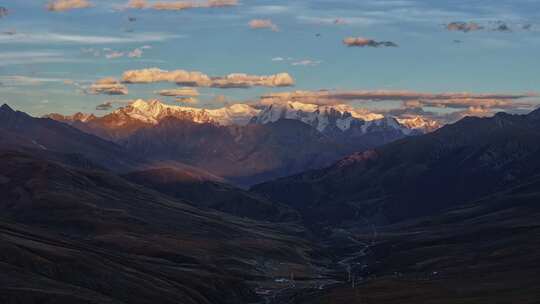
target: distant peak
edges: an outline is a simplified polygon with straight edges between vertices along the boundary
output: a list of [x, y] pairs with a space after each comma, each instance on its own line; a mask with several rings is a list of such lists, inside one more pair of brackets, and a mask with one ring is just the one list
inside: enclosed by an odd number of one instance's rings
[[14, 111], [8, 104], [4, 103], [1, 107], [0, 105], [0, 111], [5, 112], [14, 112]]
[[535, 119], [540, 119], [540, 107], [536, 109], [528, 114], [528, 117]]
[[144, 100], [140, 99], [139, 99], [135, 101], [130, 104], [130, 106], [135, 107], [133, 108], [147, 107], [149, 103]]

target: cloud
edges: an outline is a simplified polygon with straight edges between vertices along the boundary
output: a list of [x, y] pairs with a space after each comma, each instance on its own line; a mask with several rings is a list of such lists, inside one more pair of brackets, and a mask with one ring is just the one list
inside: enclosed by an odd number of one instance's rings
[[469, 107], [482, 108], [487, 108], [510, 109], [518, 107], [528, 107], [532, 105], [528, 103], [515, 102], [519, 98], [506, 98], [503, 96], [499, 97], [495, 96], [495, 98], [477, 98], [473, 97], [441, 99], [423, 100], [418, 101], [422, 106], [426, 106], [440, 108], [465, 108]]
[[88, 88], [85, 92], [88, 94], [96, 95], [100, 94], [113, 95], [128, 95], [128, 88], [124, 85], [120, 83], [117, 79], [108, 77], [110, 78], [105, 78], [98, 80]]
[[56, 0], [51, 2], [47, 5], [47, 9], [50, 11], [57, 12], [61, 12], [76, 9], [80, 9], [92, 7], [92, 3], [87, 0]]
[[130, 58], [141, 58], [144, 52], [142, 48], [137, 48], [127, 53], [127, 56]]
[[290, 75], [286, 73], [282, 73], [274, 75], [266, 76], [261, 76], [249, 75], [241, 73], [237, 73], [233, 74], [230, 74], [224, 77], [213, 78], [211, 86], [219, 88], [247, 88], [256, 86], [273, 87], [285, 87], [294, 85], [294, 80]]
[[297, 16], [297, 20], [302, 23], [308, 24], [330, 26], [356, 25], [361, 26], [370, 26], [378, 24], [383, 24], [387, 22], [381, 18], [364, 17], [360, 16], [352, 17], [324, 17], [302, 16]]
[[[261, 96], [258, 105], [268, 105], [278, 103], [298, 102], [304, 104], [338, 107], [345, 109], [360, 118], [370, 120], [379, 118], [383, 115], [395, 117], [401, 123], [414, 128], [421, 128], [427, 130], [433, 130], [439, 128], [442, 124], [452, 123], [466, 116], [475, 116], [480, 117], [489, 116], [500, 110], [509, 111], [518, 111], [529, 110], [533, 108], [533, 104], [528, 102], [532, 97], [539, 97], [535, 94], [486, 94], [464, 93], [441, 93], [437, 94], [407, 91], [391, 91], [387, 90], [369, 91], [333, 91], [323, 90], [321, 91], [301, 91], [274, 93]], [[356, 107], [360, 102], [376, 110], [360, 110]], [[382, 108], [372, 103], [385, 102], [386, 106]]]
[[54, 78], [33, 77], [18, 75], [9, 75], [1, 76], [0, 74], [0, 82], [2, 85], [11, 87], [18, 86], [32, 86], [41, 85], [47, 83], [61, 83], [65, 81], [64, 79]]
[[248, 24], [251, 29], [270, 29], [275, 32], [279, 31], [279, 27], [275, 24], [269, 19], [252, 19]]
[[264, 95], [260, 98], [270, 100], [285, 100], [296, 101], [304, 103], [321, 105], [328, 104], [337, 104], [357, 102], [401, 101], [405, 107], [411, 108], [428, 107], [458, 109], [463, 109], [474, 107], [505, 109], [522, 108], [531, 107], [531, 104], [520, 100], [538, 96], [535, 94], [485, 94], [463, 93], [441, 93], [437, 94], [406, 91], [395, 91], [379, 90], [377, 91], [306, 91], [284, 92]]
[[348, 37], [343, 40], [343, 43], [349, 47], [372, 47], [376, 48], [383, 47], [397, 47], [399, 46], [395, 43], [390, 41], [377, 41], [360, 37]]
[[183, 85], [209, 87], [212, 81], [209, 76], [200, 72], [193, 72], [182, 70], [168, 71], [155, 68], [148, 68], [150, 69], [130, 70], [123, 72], [122, 81], [128, 83], [148, 83], [167, 82], [171, 82]]
[[483, 29], [485, 28], [477, 23], [473, 22], [466, 23], [468, 22], [452, 22], [446, 25], [447, 30], [452, 31], [460, 31], [466, 33], [474, 31], [478, 31]]
[[196, 97], [200, 95], [197, 89], [187, 87], [189, 88], [185, 88], [166, 90], [162, 90], [158, 92], [157, 93], [162, 96], [177, 97]]
[[106, 51], [105, 58], [110, 59], [114, 59], [126, 57], [131, 58], [141, 58], [144, 54], [144, 50], [147, 49], [152, 48], [149, 46], [143, 46], [143, 47], [132, 49], [134, 50], [128, 51], [116, 51], [108, 48], [104, 49], [105, 53]]
[[255, 5], [257, 6], [250, 7], [249, 10], [250, 13], [256, 15], [270, 15], [287, 13], [287, 12], [291, 11], [291, 6], [289, 5]]
[[37, 50], [33, 51], [29, 51], [7, 52], [0, 52], [0, 66], [17, 65], [33, 64], [46, 63], [52, 63], [73, 62], [81, 60], [67, 58], [65, 53], [59, 51], [41, 50]]
[[323, 62], [319, 60], [305, 59], [297, 59], [290, 57], [285, 58], [283, 57], [275, 57], [271, 59], [271, 61], [276, 62], [285, 62], [290, 63], [291, 66], [317, 66], [319, 65]]
[[[479, 24], [474, 22], [453, 22], [446, 25], [447, 30], [452, 31], [460, 31], [466, 33], [475, 31], [488, 30], [496, 32], [504, 32], [508, 33], [513, 31], [508, 23], [498, 20], [500, 21], [488, 22], [487, 26]], [[521, 26], [521, 29], [525, 31], [530, 30], [532, 26], [531, 24], [526, 24]]]
[[126, 6], [129, 8], [136, 9], [142, 9], [146, 7], [147, 5], [147, 1], [145, 0], [130, 0], [127, 4]]
[[89, 48], [81, 48], [81, 53], [84, 54], [89, 54], [95, 57], [100, 57], [101, 55], [101, 51], [99, 49]]
[[317, 61], [306, 59], [307, 60], [302, 60], [296, 61], [291, 63], [292, 66], [317, 66], [321, 64], [322, 63], [321, 61]]
[[294, 80], [289, 74], [285, 73], [267, 76], [257, 76], [240, 73], [230, 74], [226, 76], [211, 77], [203, 73], [196, 71], [192, 72], [183, 70], [168, 71], [155, 68], [138, 70], [130, 70], [123, 73], [122, 81], [126, 83], [143, 83], [172, 82], [182, 86], [203, 87], [230, 88], [246, 88], [258, 86], [271, 87], [282, 87], [294, 85]]
[[48, 32], [20, 33], [10, 36], [6, 35], [0, 36], [0, 44], [6, 43], [13, 44], [17, 43], [22, 44], [46, 44], [48, 45], [52, 43], [75, 44], [85, 45], [100, 44], [120, 44], [154, 42], [160, 42], [183, 37], [184, 36], [164, 33], [145, 33], [129, 34], [121, 36], [104, 36], [82, 35]]
[[133, 9], [143, 9], [166, 10], [177, 11], [198, 8], [211, 8], [230, 7], [238, 5], [238, 0], [223, 0], [189, 1], [155, 1], [150, 3], [145, 0], [132, 0], [128, 2], [127, 7]]
[[113, 108], [113, 106], [112, 102], [105, 102], [96, 106], [96, 110], [105, 111], [109, 110]]
[[112, 51], [104, 55], [108, 59], [114, 59], [123, 57], [125, 54], [125, 53], [117, 51]]

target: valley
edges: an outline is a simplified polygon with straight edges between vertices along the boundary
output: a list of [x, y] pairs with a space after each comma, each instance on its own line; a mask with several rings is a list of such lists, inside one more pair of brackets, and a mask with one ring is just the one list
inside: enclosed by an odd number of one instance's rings
[[[537, 277], [539, 226], [537, 159], [540, 120], [536, 111], [526, 115], [497, 114], [494, 118], [468, 118], [425, 135], [416, 135], [348, 156], [328, 167], [285, 178], [264, 182], [248, 190], [237, 188], [215, 173], [179, 162], [170, 154], [159, 154], [155, 144], [148, 155], [169, 155], [157, 161], [130, 150], [130, 144], [118, 144], [85, 133], [62, 122], [32, 117], [2, 106], [2, 140], [5, 144], [0, 159], [0, 190], [2, 194], [2, 235], [3, 300], [8, 302], [25, 294], [29, 302], [53, 298], [59, 303], [150, 303], [154, 300], [189, 303], [385, 303], [415, 303], [419, 300], [439, 303], [469, 303], [521, 298], [525, 304], [538, 295]], [[146, 138], [183, 138], [182, 132], [200, 134], [208, 139], [214, 131], [218, 142], [230, 131], [220, 126], [165, 118], [156, 128], [168, 125], [168, 130]], [[309, 125], [284, 118], [267, 126], [302, 129], [317, 134]], [[144, 293], [125, 294], [120, 291], [144, 285]], [[114, 281], [102, 280], [112, 271], [116, 274]], [[34, 133], [47, 136], [36, 145]], [[279, 141], [291, 136], [274, 134]], [[187, 149], [184, 155], [202, 155]], [[156, 131], [142, 128], [137, 134]], [[146, 273], [134, 278], [132, 272]], [[309, 137], [301, 136], [304, 146]], [[187, 138], [183, 146], [195, 140]], [[250, 125], [255, 130], [264, 126]]]

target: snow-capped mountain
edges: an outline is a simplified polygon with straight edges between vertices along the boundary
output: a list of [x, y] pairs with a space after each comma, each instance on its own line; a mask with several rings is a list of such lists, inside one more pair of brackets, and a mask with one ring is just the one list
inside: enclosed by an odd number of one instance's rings
[[438, 123], [422, 117], [415, 117], [399, 119], [363, 110], [359, 110], [347, 105], [324, 105], [307, 104], [293, 101], [275, 103], [263, 106], [254, 106], [247, 104], [237, 104], [215, 109], [208, 109], [171, 105], [163, 103], [158, 100], [151, 100], [147, 101], [139, 99], [102, 117], [97, 117], [92, 114], [77, 113], [73, 115], [66, 116], [59, 114], [48, 114], [47, 118], [69, 123], [79, 122], [86, 123], [102, 121], [112, 128], [134, 123], [155, 125], [168, 116], [197, 123], [211, 123], [224, 126], [232, 125], [263, 124], [274, 123], [282, 119], [298, 120], [311, 126], [323, 133], [347, 132], [352, 129], [359, 130], [363, 133], [384, 129], [391, 130], [396, 130], [408, 136], [415, 131], [424, 133], [432, 131], [440, 127]]
[[90, 114], [79, 112], [76, 113], [72, 115], [63, 115], [55, 113], [49, 114], [50, 115], [45, 115], [44, 118], [49, 118], [57, 121], [64, 122], [73, 122], [77, 121], [85, 123], [93, 120], [97, 118], [94, 114]]
[[136, 155], [146, 159], [177, 161], [198, 167], [230, 180], [246, 185], [326, 166], [341, 158], [354, 152], [373, 148], [418, 133], [416, 126], [423, 126], [419, 120], [407, 125], [401, 124], [396, 118], [355, 109], [346, 105], [331, 105], [323, 106], [293, 102], [257, 105], [237, 104], [216, 109], [207, 109], [170, 105], [155, 100], [149, 101], [137, 100], [102, 117], [95, 117], [79, 114], [71, 116], [49, 115], [50, 118], [62, 120], [83, 131], [117, 143]]
[[407, 125], [402, 125], [399, 121], [392, 117], [386, 117], [380, 114], [371, 113], [366, 111], [359, 111], [347, 105], [339, 105], [335, 106], [307, 104], [292, 101], [270, 104], [251, 120], [251, 124], [265, 124], [275, 122], [282, 119], [286, 119], [299, 120], [315, 128], [322, 133], [329, 133], [353, 131], [365, 134], [371, 132], [389, 130], [401, 132], [405, 135], [409, 135], [417, 128], [412, 128]]
[[354, 108], [348, 105], [322, 105], [308, 104], [294, 101], [272, 103], [264, 105], [236, 104], [215, 109], [209, 109], [171, 105], [155, 100], [146, 101], [139, 99], [104, 116], [98, 118], [92, 114], [77, 113], [70, 116], [51, 114], [46, 117], [72, 125], [87, 132], [115, 141], [128, 137], [142, 128], [155, 126], [159, 124], [166, 118], [174, 118], [200, 124], [207, 123], [222, 126], [268, 125], [285, 119], [300, 121], [331, 137], [357, 138], [366, 135], [373, 137], [395, 138], [429, 132], [439, 127], [435, 122], [419, 117], [400, 119]]
[[423, 117], [419, 116], [412, 116], [414, 117], [398, 118], [397, 120], [401, 125], [405, 126], [410, 129], [419, 131], [423, 133], [428, 133], [434, 131], [438, 129], [443, 126], [438, 121]]
[[205, 109], [170, 105], [162, 103], [157, 100], [146, 101], [142, 100], [137, 100], [126, 107], [120, 108], [112, 114], [123, 114], [131, 118], [150, 124], [156, 124], [166, 117], [174, 117], [182, 119], [188, 119], [197, 123], [216, 123], [222, 125], [228, 125], [235, 124], [242, 125], [247, 124], [252, 117], [258, 114], [259, 110], [245, 104], [238, 104], [216, 109]]

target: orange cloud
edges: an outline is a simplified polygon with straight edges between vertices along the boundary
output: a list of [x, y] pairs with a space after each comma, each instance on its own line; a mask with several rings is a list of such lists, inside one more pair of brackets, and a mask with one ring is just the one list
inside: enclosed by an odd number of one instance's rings
[[211, 87], [226, 88], [246, 88], [255, 86], [274, 87], [285, 87], [294, 85], [294, 79], [287, 73], [282, 73], [274, 75], [266, 76], [261, 76], [249, 75], [241, 73], [237, 73], [233, 74], [230, 74], [224, 77], [218, 77], [213, 79]]
[[166, 10], [183, 10], [197, 8], [208, 8], [229, 7], [238, 5], [238, 0], [218, 0], [196, 1], [171, 1], [167, 2], [163, 1], [160, 1], [149, 3], [145, 0], [130, 0], [127, 5], [128, 8], [137, 9], [143, 9]]
[[130, 70], [123, 73], [122, 81], [126, 83], [141, 83], [172, 82], [182, 86], [204, 87], [229, 88], [246, 88], [258, 86], [271, 87], [282, 87], [294, 85], [294, 79], [287, 73], [282, 73], [274, 75], [262, 76], [251, 75], [240, 73], [236, 73], [223, 76], [211, 77], [203, 73], [197, 71], [193, 72], [182, 70], [168, 71], [155, 68], [138, 70]]
[[271, 29], [271, 30], [276, 32], [280, 30], [279, 29], [278, 26], [274, 24], [271, 20], [267, 19], [252, 19], [248, 24], [250, 28], [255, 29]]
[[113, 78], [104, 78], [99, 80], [98, 80], [88, 88], [85, 92], [88, 94], [97, 95], [97, 94], [116, 95], [128, 95], [128, 90], [126, 86], [120, 83], [117, 79]]
[[181, 97], [179, 96], [186, 97], [196, 97], [200, 95], [198, 91], [199, 90], [197, 90], [193, 88], [179, 88], [181, 89], [163, 90], [159, 91], [158, 94], [162, 96], [177, 97]]
[[348, 103], [356, 101], [401, 101], [405, 107], [411, 108], [426, 107], [448, 108], [461, 109], [472, 107], [506, 109], [531, 107], [530, 103], [521, 101], [521, 100], [537, 96], [536, 94], [485, 94], [463, 93], [441, 93], [437, 94], [406, 91], [392, 91], [386, 90], [364, 91], [326, 91], [304, 91], [286, 92], [263, 95], [261, 100], [288, 100], [316, 104], [333, 104]]
[[122, 81], [126, 83], [145, 83], [168, 82], [172, 82], [184, 85], [206, 87], [210, 86], [212, 81], [209, 76], [200, 72], [193, 72], [182, 70], [168, 71], [155, 68], [148, 68], [150, 69], [130, 70], [123, 73]]
[[80, 9], [92, 7], [92, 3], [87, 0], [56, 0], [51, 2], [47, 5], [47, 9], [50, 11], [59, 12], [66, 11], [74, 9]]

